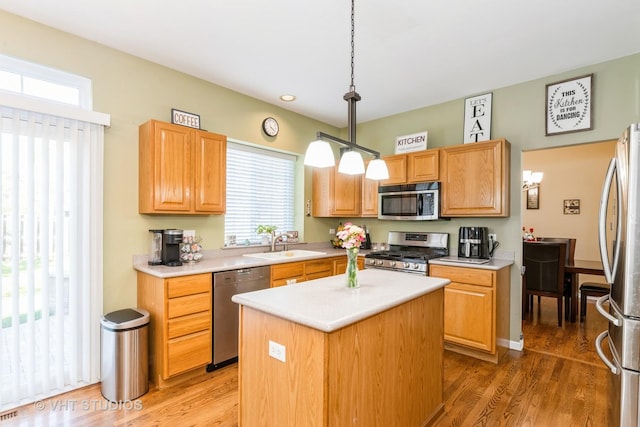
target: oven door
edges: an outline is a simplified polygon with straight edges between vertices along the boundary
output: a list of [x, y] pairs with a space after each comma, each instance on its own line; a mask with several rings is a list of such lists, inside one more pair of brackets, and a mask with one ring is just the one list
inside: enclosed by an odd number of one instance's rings
[[406, 191], [379, 193], [379, 210], [378, 219], [404, 220], [437, 220], [439, 207], [438, 204], [439, 199], [438, 194], [438, 190], [425, 190], [421, 191]]

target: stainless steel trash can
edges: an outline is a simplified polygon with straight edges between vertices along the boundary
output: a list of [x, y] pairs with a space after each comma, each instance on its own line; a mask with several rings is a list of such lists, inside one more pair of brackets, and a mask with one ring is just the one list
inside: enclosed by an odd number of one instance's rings
[[101, 391], [103, 396], [110, 401], [117, 402], [129, 401], [138, 398], [147, 392], [149, 387], [148, 372], [148, 328], [150, 316], [146, 310], [137, 308], [114, 311], [101, 317]]

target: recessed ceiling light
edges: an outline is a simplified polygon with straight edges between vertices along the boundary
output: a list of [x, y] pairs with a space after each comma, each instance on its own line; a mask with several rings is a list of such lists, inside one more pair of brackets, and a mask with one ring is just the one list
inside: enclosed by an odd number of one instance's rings
[[281, 95], [280, 98], [282, 101], [289, 102], [293, 101], [297, 98], [293, 95], [285, 94], [286, 95]]

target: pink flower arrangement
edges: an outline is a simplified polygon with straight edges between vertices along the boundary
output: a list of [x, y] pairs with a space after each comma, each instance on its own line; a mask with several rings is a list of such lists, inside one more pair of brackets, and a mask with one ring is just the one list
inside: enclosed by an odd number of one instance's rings
[[346, 249], [355, 248], [359, 248], [366, 239], [366, 237], [364, 229], [360, 227], [349, 222], [344, 224], [343, 229], [338, 231], [336, 235], [338, 239], [342, 241], [341, 246]]

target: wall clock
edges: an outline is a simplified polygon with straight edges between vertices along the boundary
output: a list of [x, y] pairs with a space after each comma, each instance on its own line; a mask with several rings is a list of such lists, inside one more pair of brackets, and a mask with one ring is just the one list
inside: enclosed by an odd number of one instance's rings
[[279, 131], [279, 125], [277, 121], [277, 120], [272, 117], [268, 117], [263, 120], [262, 124], [262, 128], [266, 135], [273, 137], [277, 135]]

